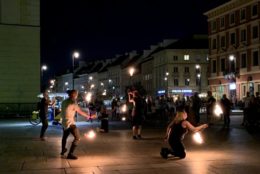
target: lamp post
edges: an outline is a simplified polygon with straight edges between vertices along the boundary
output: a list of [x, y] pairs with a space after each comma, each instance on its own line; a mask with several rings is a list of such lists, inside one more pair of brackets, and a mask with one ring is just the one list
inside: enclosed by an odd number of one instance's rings
[[165, 75], [164, 79], [166, 82], [166, 92], [165, 90], [166, 93], [167, 98], [168, 96], [168, 80], [169, 72], [166, 72]]
[[232, 100], [233, 104], [236, 98], [236, 72], [235, 63], [236, 59], [234, 55], [229, 55], [229, 59], [230, 65], [229, 75], [228, 77], [230, 81], [229, 90], [230, 88], [230, 99]]
[[197, 64], [196, 66], [195, 64], [196, 74], [196, 79], [199, 86], [199, 93], [201, 93], [201, 66]]
[[80, 54], [78, 52], [74, 52], [72, 56], [72, 89], [74, 89], [74, 65], [75, 59], [79, 58]]
[[130, 81], [131, 87], [133, 85], [132, 81], [132, 77], [135, 71], [136, 70], [132, 67], [129, 68]]
[[47, 65], [42, 65], [41, 68], [41, 80], [40, 78], [41, 84], [41, 88], [43, 91], [43, 80], [44, 82], [43, 76], [43, 72], [47, 70], [48, 69]]

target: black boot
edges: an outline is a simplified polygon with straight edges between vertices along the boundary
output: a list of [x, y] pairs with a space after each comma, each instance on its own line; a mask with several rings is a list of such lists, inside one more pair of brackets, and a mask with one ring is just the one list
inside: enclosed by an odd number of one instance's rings
[[61, 152], [60, 155], [64, 155], [67, 151], [67, 148], [64, 148], [64, 150], [63, 148]]
[[77, 145], [73, 144], [72, 144], [70, 148], [69, 155], [68, 153], [67, 159], [78, 159], [77, 156], [73, 155], [74, 150], [76, 149]]
[[167, 159], [168, 158], [169, 150], [168, 148], [161, 148], [161, 150], [160, 154], [162, 158]]

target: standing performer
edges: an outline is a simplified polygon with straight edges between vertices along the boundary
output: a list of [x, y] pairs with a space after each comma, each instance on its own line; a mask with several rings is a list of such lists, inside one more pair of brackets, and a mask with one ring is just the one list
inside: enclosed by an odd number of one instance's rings
[[48, 106], [51, 105], [51, 106], [55, 104], [55, 100], [54, 100], [51, 102], [49, 98], [48, 93], [46, 90], [43, 94], [43, 97], [40, 102], [40, 107], [39, 105], [40, 109], [39, 114], [42, 124], [42, 126], [40, 134], [40, 139], [43, 141], [45, 141], [46, 137], [45, 139], [45, 133], [48, 127]]
[[68, 154], [67, 159], [78, 159], [76, 158], [78, 157], [73, 154], [79, 142], [80, 138], [80, 133], [75, 123], [74, 117], [75, 119], [75, 113], [77, 112], [82, 116], [86, 117], [86, 118], [90, 119], [90, 118], [89, 114], [81, 110], [76, 101], [76, 100], [78, 96], [78, 91], [76, 90], [70, 90], [68, 91], [67, 91], [69, 98], [68, 98], [62, 102], [62, 107], [61, 105], [62, 111], [61, 110], [62, 121], [63, 131], [62, 144], [62, 148], [61, 155], [63, 155], [67, 152], [66, 145], [67, 139], [70, 133], [74, 136], [74, 139], [71, 146]]

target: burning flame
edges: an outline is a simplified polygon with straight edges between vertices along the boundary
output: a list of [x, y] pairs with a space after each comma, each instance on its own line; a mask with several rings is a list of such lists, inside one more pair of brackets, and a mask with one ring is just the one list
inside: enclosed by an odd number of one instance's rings
[[96, 134], [94, 130], [90, 130], [90, 131], [84, 134], [86, 138], [90, 139], [94, 139], [96, 136]]
[[203, 143], [203, 140], [200, 133], [198, 132], [197, 132], [193, 135], [193, 139], [196, 143], [201, 144]]
[[85, 100], [88, 102], [90, 102], [91, 101], [92, 93], [91, 94], [90, 92], [86, 94]]
[[214, 110], [214, 112], [216, 116], [221, 116], [219, 115], [223, 114], [223, 112], [221, 108], [217, 103]]

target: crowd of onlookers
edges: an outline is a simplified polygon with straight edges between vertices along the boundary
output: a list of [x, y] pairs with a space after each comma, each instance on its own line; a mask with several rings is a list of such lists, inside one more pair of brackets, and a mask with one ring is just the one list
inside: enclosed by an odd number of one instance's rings
[[[214, 124], [216, 118], [214, 115], [214, 107], [218, 102], [223, 112], [221, 116], [224, 122], [224, 127], [229, 127], [230, 123], [230, 117], [231, 109], [237, 106], [242, 109], [244, 114], [243, 121], [242, 125], [247, 125], [258, 124], [260, 116], [260, 97], [257, 91], [255, 95], [251, 95], [248, 91], [245, 98], [237, 103], [233, 103], [226, 94], [223, 94], [222, 98], [218, 101], [214, 98], [211, 91], [208, 91], [207, 96], [203, 98], [199, 97], [198, 93], [196, 92], [189, 96], [184, 96], [168, 97], [164, 95], [154, 97], [150, 96], [140, 96], [142, 101], [142, 105], [139, 110], [142, 110], [139, 112], [145, 120], [156, 120], [161, 121], [166, 123], [170, 121], [175, 115], [178, 109], [183, 107], [188, 115], [188, 120], [195, 125], [199, 124], [201, 120], [200, 117], [202, 113], [206, 114], [206, 121], [210, 124]], [[107, 110], [109, 120], [121, 120], [122, 116], [127, 117], [128, 120], [131, 120], [132, 111], [134, 106], [132, 102], [129, 102], [129, 96], [125, 99], [121, 99], [118, 97], [114, 97], [111, 101], [111, 110]], [[105, 107], [102, 101], [98, 101], [100, 102], [95, 102], [95, 108], [98, 113], [101, 109], [101, 106]], [[122, 111], [122, 106], [126, 104], [126, 111]]]

